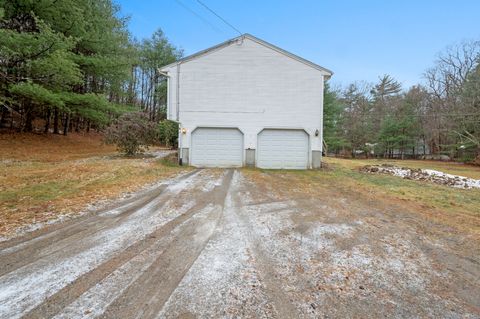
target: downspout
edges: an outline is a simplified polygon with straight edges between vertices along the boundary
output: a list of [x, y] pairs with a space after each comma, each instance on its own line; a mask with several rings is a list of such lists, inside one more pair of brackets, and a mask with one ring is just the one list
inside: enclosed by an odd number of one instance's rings
[[[171, 76], [167, 73], [169, 72], [164, 72], [159, 68], [157, 68], [157, 73], [167, 78], [167, 105], [170, 104], [171, 102], [171, 96], [170, 92], [171, 92], [170, 88], [170, 84]], [[170, 108], [167, 106], [167, 118], [170, 118], [171, 113], [170, 112]]]
[[[177, 107], [176, 114], [176, 121], [179, 122], [179, 93], [180, 85], [179, 81], [180, 71], [180, 63], [178, 63], [177, 66], [176, 90], [176, 103]], [[183, 156], [182, 153], [182, 134], [180, 124], [179, 127], [178, 144], [179, 150], [179, 164], [182, 165]], [[168, 73], [162, 72], [158, 67], [157, 72], [160, 74], [168, 78], [168, 81], [167, 90], [170, 91], [170, 83], [171, 77]], [[168, 98], [169, 98], [168, 103], [170, 103], [170, 94], [167, 94]]]
[[179, 121], [179, 116], [180, 100], [179, 102], [180, 94], [180, 66], [181, 62], [180, 61], [177, 65], [176, 87], [176, 120], [179, 124], [178, 146], [179, 150], [179, 165], [183, 165], [183, 155], [182, 140], [183, 138], [181, 125]]

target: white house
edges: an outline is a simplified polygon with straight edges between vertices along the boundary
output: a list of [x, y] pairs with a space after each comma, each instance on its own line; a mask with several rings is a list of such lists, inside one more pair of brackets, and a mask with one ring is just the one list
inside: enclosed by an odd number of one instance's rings
[[320, 168], [322, 152], [323, 98], [324, 81], [332, 75], [331, 71], [248, 34], [245, 34], [182, 59], [164, 67], [159, 71], [168, 77], [168, 119], [180, 122], [179, 152], [182, 163], [200, 167], [223, 167], [252, 166], [263, 168], [286, 169]]

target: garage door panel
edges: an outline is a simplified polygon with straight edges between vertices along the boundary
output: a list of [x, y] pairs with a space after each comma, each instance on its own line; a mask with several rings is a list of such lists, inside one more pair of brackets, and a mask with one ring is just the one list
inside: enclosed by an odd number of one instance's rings
[[308, 164], [308, 135], [302, 130], [270, 129], [265, 129], [258, 136], [258, 149], [257, 166], [261, 168], [282, 169], [306, 169]]
[[191, 163], [193, 166], [208, 167], [227, 167], [242, 166], [243, 160], [243, 135], [238, 129], [228, 128], [197, 128], [192, 134], [192, 138], [191, 145], [192, 149], [191, 158]]

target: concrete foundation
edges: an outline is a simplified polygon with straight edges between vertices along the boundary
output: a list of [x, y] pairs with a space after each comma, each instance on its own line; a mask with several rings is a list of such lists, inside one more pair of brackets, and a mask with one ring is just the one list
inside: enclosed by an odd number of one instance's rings
[[320, 151], [312, 151], [312, 167], [313, 169], [317, 169], [321, 168], [322, 152]]
[[255, 149], [247, 149], [245, 155], [246, 153], [245, 161], [245, 165], [248, 167], [255, 167]]
[[183, 148], [180, 150], [182, 157], [182, 165], [184, 165], [188, 166], [189, 164], [189, 148]]

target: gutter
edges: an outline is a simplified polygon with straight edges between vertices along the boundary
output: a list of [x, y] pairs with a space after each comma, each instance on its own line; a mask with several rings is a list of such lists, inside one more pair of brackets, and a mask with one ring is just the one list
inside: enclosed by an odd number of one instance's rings
[[179, 165], [183, 165], [183, 155], [182, 140], [183, 138], [181, 130], [181, 126], [179, 121], [179, 117], [180, 99], [179, 101], [180, 95], [180, 66], [181, 62], [180, 61], [177, 65], [176, 87], [176, 119], [179, 124], [178, 144], [179, 152], [178, 157], [179, 155]]
[[168, 78], [170, 78], [170, 75], [166, 72], [161, 71], [161, 69], [159, 68], [157, 68], [157, 71], [159, 74]]
[[[176, 121], [180, 124], [179, 122], [179, 110], [180, 104], [179, 100], [180, 80], [180, 66], [181, 62], [180, 61], [177, 65], [177, 69], [176, 88]], [[179, 158], [179, 163], [181, 166], [183, 161], [182, 142], [182, 134], [180, 125], [179, 126], [178, 138]], [[161, 71], [160, 68], [157, 68], [157, 72], [161, 75], [167, 77], [169, 81], [171, 80], [171, 76], [166, 72]], [[168, 83], [167, 90], [169, 90], [170, 83], [169, 85]], [[169, 99], [168, 103], [172, 102]], [[170, 98], [170, 95], [167, 96]]]

